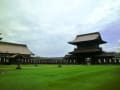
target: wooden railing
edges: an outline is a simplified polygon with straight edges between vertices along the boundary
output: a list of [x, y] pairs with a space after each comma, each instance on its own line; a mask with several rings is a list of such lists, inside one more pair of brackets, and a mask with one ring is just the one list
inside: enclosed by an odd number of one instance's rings
[[82, 53], [93, 52], [97, 52], [102, 51], [102, 48], [97, 48], [85, 49], [79, 49], [75, 48], [73, 52], [74, 53], [80, 53], [84, 52]]

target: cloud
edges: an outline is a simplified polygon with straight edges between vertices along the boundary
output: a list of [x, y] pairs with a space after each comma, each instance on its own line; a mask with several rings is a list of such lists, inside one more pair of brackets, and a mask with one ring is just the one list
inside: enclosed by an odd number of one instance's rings
[[86, 33], [98, 31], [103, 32], [107, 31], [105, 30], [106, 26], [110, 27], [111, 22], [114, 22], [120, 18], [120, 12], [119, 14], [120, 8], [120, 1], [118, 0], [105, 0], [107, 1], [102, 0], [98, 1], [94, 0], [11, 0], [11, 2], [8, 1], [10, 0], [1, 0], [0, 3], [0, 10], [2, 14], [0, 16], [0, 32], [2, 32], [5, 41], [9, 41], [23, 43], [27, 44], [32, 51], [36, 54], [42, 56], [63, 56], [73, 49], [74, 47], [66, 43], [69, 41], [73, 40], [77, 34], [81, 34]]

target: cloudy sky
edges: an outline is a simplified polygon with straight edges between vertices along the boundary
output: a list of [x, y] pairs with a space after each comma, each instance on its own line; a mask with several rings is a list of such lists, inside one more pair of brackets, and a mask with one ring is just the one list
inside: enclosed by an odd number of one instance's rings
[[76, 35], [81, 34], [99, 31], [101, 34], [103, 39], [109, 43], [107, 44], [102, 46], [105, 51], [118, 51], [120, 44], [120, 36], [119, 38], [120, 32], [120, 0], [0, 0], [0, 32], [2, 33], [3, 41], [5, 41], [21, 43], [27, 44], [31, 51], [37, 55], [50, 57], [63, 56], [69, 52], [70, 51], [75, 47], [66, 43], [74, 39]]

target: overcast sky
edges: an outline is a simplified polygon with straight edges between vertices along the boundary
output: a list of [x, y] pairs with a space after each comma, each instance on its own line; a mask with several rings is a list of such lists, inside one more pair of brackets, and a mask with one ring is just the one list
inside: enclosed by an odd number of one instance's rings
[[0, 33], [1, 31], [3, 37], [3, 41], [15, 42], [20, 43], [27, 44], [31, 51], [37, 55], [51, 57], [63, 56], [68, 53], [68, 52], [73, 50], [74, 46], [67, 44], [67, 42], [73, 40], [78, 34], [82, 34], [86, 33], [95, 32], [97, 31], [101, 33], [103, 39], [109, 43], [107, 44], [102, 46], [105, 52], [106, 51], [118, 51], [120, 44], [120, 0], [0, 0]]

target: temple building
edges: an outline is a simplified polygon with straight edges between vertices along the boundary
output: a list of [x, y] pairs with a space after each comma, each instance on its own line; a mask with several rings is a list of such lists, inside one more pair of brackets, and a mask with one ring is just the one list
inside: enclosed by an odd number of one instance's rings
[[15, 64], [19, 61], [18, 60], [22, 63], [28, 63], [32, 62], [31, 58], [32, 52], [28, 49], [27, 45], [23, 44], [21, 44], [6, 42], [0, 41], [0, 64]]
[[67, 63], [72, 64], [109, 64], [107, 63], [112, 64], [116, 64], [120, 63], [120, 60], [119, 59], [115, 59], [116, 55], [114, 52], [107, 52], [103, 51], [101, 47], [100, 46], [101, 44], [105, 44], [106, 42], [107, 41], [102, 40], [101, 36], [99, 32], [94, 32], [96, 33], [90, 33], [81, 35], [77, 35], [75, 39], [72, 41], [68, 42], [69, 44], [74, 45], [77, 47], [75, 48], [74, 49], [74, 50], [68, 53], [70, 54], [66, 55], [65, 55], [64, 59], [65, 59]]

